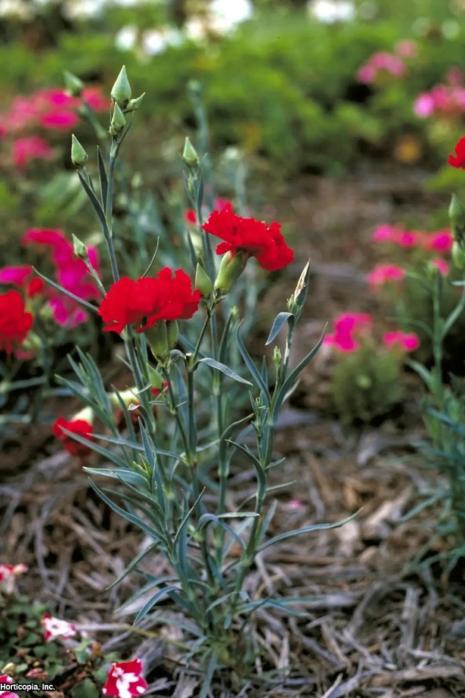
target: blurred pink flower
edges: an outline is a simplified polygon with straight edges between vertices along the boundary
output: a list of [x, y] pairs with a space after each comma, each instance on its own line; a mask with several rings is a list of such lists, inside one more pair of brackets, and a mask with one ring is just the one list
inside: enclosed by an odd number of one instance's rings
[[[85, 301], [100, 298], [100, 292], [84, 261], [75, 256], [73, 246], [61, 230], [49, 229], [29, 229], [25, 234], [22, 241], [25, 246], [32, 243], [51, 248], [57, 282], [67, 290]], [[75, 301], [64, 294], [51, 289], [49, 293], [50, 297], [49, 304], [52, 309], [55, 321], [62, 326], [74, 327], [86, 321], [88, 317], [87, 312]], [[99, 276], [101, 272], [98, 250], [92, 246], [88, 246], [89, 261]]]
[[30, 162], [34, 160], [49, 160], [53, 155], [53, 149], [48, 142], [39, 136], [24, 136], [13, 141], [12, 148], [12, 158], [15, 165], [18, 169], [25, 169]]
[[404, 58], [411, 58], [416, 56], [417, 52], [417, 46], [415, 42], [411, 40], [401, 40], [396, 44], [395, 49], [396, 54]]
[[1, 563], [0, 566], [0, 590], [3, 590], [5, 593], [10, 594], [14, 592], [15, 588], [16, 577], [27, 572], [28, 568], [26, 565], [21, 563], [16, 565]]
[[402, 231], [401, 229], [395, 226], [388, 224], [382, 224], [376, 228], [372, 235], [372, 240], [375, 242], [383, 242], [392, 241], [396, 240], [398, 236]]
[[389, 282], [394, 282], [403, 280], [406, 275], [406, 271], [404, 268], [394, 264], [377, 264], [368, 275], [367, 278], [369, 285], [373, 287], [377, 287]]
[[326, 336], [324, 340], [324, 344], [334, 347], [340, 351], [347, 353], [355, 351], [361, 346], [355, 336], [371, 328], [372, 322], [372, 318], [369, 314], [361, 313], [345, 313], [338, 316], [334, 322], [334, 332]]
[[84, 88], [82, 95], [83, 100], [89, 105], [91, 109], [97, 112], [105, 111], [109, 109], [111, 105], [111, 101], [106, 98], [103, 94], [100, 87], [94, 86]]
[[400, 77], [404, 75], [406, 71], [406, 66], [403, 60], [399, 56], [389, 52], [381, 51], [373, 54], [364, 65], [360, 67], [357, 73], [357, 77], [360, 82], [371, 83], [375, 81], [379, 73], [383, 72], [395, 77]]
[[20, 265], [16, 266], [7, 266], [0, 269], [0, 284], [4, 284], [22, 286], [25, 282], [33, 273], [33, 268], [29, 265]]
[[396, 347], [408, 352], [412, 352], [418, 349], [420, 345], [419, 337], [414, 333], [406, 333], [400, 330], [395, 330], [384, 333], [383, 338], [383, 344], [388, 348], [396, 348]]
[[[15, 683], [14, 679], [10, 676], [6, 674], [0, 674], [0, 684], [13, 684]], [[20, 698], [18, 694], [14, 692], [5, 690], [0, 690], [0, 696], [3, 698]]]
[[442, 258], [433, 258], [435, 259], [431, 260], [431, 264], [438, 269], [440, 273], [444, 276], [447, 276], [449, 272], [450, 268], [449, 263], [445, 260]]
[[431, 234], [425, 238], [424, 243], [425, 248], [429, 250], [441, 253], [447, 253], [451, 251], [453, 245], [454, 239], [452, 233], [448, 230], [442, 230]]
[[40, 116], [39, 121], [40, 125], [47, 129], [68, 130], [76, 126], [79, 121], [77, 114], [73, 111], [62, 109], [55, 109], [45, 113]]

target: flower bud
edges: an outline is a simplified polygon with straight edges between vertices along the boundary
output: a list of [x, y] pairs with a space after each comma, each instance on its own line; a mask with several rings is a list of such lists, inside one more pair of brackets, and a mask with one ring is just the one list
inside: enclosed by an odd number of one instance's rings
[[81, 168], [85, 164], [88, 159], [88, 155], [86, 151], [74, 134], [72, 134], [71, 153], [71, 161], [77, 168]]
[[116, 393], [111, 393], [110, 398], [111, 404], [115, 407], [120, 409], [122, 401], [127, 408], [129, 408], [132, 406], [140, 404], [140, 400], [137, 394], [136, 388], [132, 388]]
[[457, 196], [454, 193], [451, 198], [449, 209], [449, 216], [455, 239], [459, 242], [465, 241], [465, 208]]
[[451, 254], [454, 267], [458, 270], [465, 270], [465, 250], [462, 245], [458, 241], [454, 241]]
[[289, 312], [290, 312], [297, 316], [299, 315], [305, 302], [308, 291], [310, 271], [310, 260], [305, 266], [300, 276], [295, 289], [287, 304]]
[[123, 112], [117, 103], [115, 103], [114, 106], [112, 117], [109, 129], [109, 133], [113, 136], [117, 136], [125, 127], [127, 123]]
[[153, 366], [149, 366], [148, 370], [150, 383], [152, 387], [161, 391], [164, 385], [164, 380], [161, 374]]
[[144, 98], [146, 93], [144, 91], [139, 97], [132, 99], [130, 99], [126, 107], [125, 111], [128, 112], [132, 112], [138, 110]]
[[81, 95], [84, 87], [83, 83], [77, 76], [66, 70], [65, 69], [64, 74], [64, 81], [66, 90], [71, 96], [78, 97]]
[[168, 343], [169, 349], [174, 348], [177, 343], [179, 336], [179, 327], [177, 321], [168, 321], [167, 324]]
[[275, 346], [273, 352], [273, 362], [277, 369], [281, 366], [282, 362], [282, 353], [279, 347], [280, 346]]
[[132, 95], [132, 90], [128, 78], [125, 66], [123, 66], [112, 88], [111, 92], [111, 96], [115, 102], [119, 105], [124, 108], [128, 104], [130, 100]]
[[183, 151], [182, 156], [183, 160], [188, 167], [193, 168], [198, 167], [200, 161], [197, 152], [188, 137], [186, 137]]
[[93, 411], [91, 407], [85, 407], [77, 413], [72, 417], [72, 421], [81, 420], [86, 421], [90, 424], [92, 424], [94, 419], [94, 415]]
[[232, 288], [246, 266], [248, 256], [241, 252], [234, 254], [228, 252], [223, 255], [217, 277], [213, 288], [223, 294], [228, 293]]
[[200, 263], [197, 263], [194, 283], [194, 287], [199, 290], [204, 297], [209, 297], [213, 289], [213, 284], [210, 278]]
[[74, 234], [72, 234], [73, 245], [73, 249], [75, 256], [79, 257], [80, 259], [87, 260], [88, 256], [87, 246]]

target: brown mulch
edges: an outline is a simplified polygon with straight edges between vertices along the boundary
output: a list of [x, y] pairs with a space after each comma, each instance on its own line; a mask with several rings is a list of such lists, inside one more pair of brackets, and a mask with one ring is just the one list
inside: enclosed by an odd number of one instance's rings
[[[273, 533], [316, 522], [340, 520], [359, 510], [358, 516], [343, 527], [295, 538], [260, 554], [247, 588], [257, 598], [272, 594], [305, 597], [305, 617], [288, 617], [276, 610], [258, 610], [254, 630], [255, 641], [263, 650], [264, 662], [240, 692], [226, 693], [217, 685], [213, 698], [270, 698], [308, 696], [316, 698], [411, 698], [443, 698], [465, 696], [465, 626], [464, 565], [448, 570], [446, 563], [422, 564], [428, 555], [446, 553], [450, 542], [435, 534], [439, 509], [425, 510], [408, 521], [404, 515], [420, 501], [421, 492], [438, 487], [438, 474], [427, 468], [415, 445], [424, 437], [414, 388], [400, 416], [392, 416], [381, 424], [360, 429], [342, 429], [325, 404], [328, 366], [324, 357], [308, 368], [296, 400], [283, 414], [276, 441], [276, 452], [288, 456], [273, 484], [289, 483], [276, 497], [278, 503], [272, 527]], [[12, 457], [1, 463], [0, 499], [5, 514], [0, 534], [1, 559], [30, 564], [31, 572], [21, 581], [24, 590], [49, 602], [58, 614], [73, 620], [103, 643], [105, 650], [137, 651], [152, 669], [153, 695], [186, 698], [196, 695], [198, 676], [183, 670], [176, 642], [180, 638], [171, 625], [147, 619], [138, 630], [130, 629], [131, 615], [114, 615], [114, 610], [137, 588], [138, 576], [133, 574], [111, 592], [104, 591], [146, 543], [141, 535], [106, 509], [90, 489], [78, 464], [62, 452], [52, 452], [47, 430], [37, 432], [27, 455], [22, 437], [18, 441], [18, 470], [14, 470]], [[375, 224], [434, 209], [438, 202], [420, 193], [425, 174], [404, 168], [387, 170], [362, 171], [351, 179], [340, 182], [315, 178], [303, 182], [275, 204], [293, 224], [298, 259], [296, 271], [307, 256], [312, 256], [315, 279], [298, 344], [305, 347], [320, 334], [322, 323], [340, 310], [374, 310], [364, 290], [363, 276], [373, 259], [368, 237]], [[254, 489], [253, 472], [234, 472], [231, 489], [241, 499]], [[293, 271], [270, 290], [269, 306], [279, 308], [290, 289]], [[145, 561], [143, 568], [157, 575], [164, 570], [164, 562], [156, 558]]]

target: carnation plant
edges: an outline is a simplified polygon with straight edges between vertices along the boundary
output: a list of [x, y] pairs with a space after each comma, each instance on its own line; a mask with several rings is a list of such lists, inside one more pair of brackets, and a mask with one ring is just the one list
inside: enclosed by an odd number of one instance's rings
[[325, 337], [324, 344], [332, 349], [334, 366], [331, 379], [331, 393], [334, 406], [338, 414], [345, 423], [369, 422], [378, 417], [385, 416], [395, 405], [399, 404], [403, 396], [402, 371], [408, 353], [418, 350], [420, 338], [414, 333], [407, 333], [400, 330], [390, 330], [383, 333], [381, 338], [374, 332], [372, 316], [366, 313], [343, 313], [334, 320], [334, 329]]
[[[92, 451], [103, 459], [102, 467], [84, 466], [93, 487], [107, 505], [142, 531], [150, 541], [115, 583], [137, 569], [146, 581], [131, 602], [140, 601], [135, 624], [151, 614], [155, 622], [164, 622], [156, 607], [172, 605], [188, 619], [180, 624], [191, 646], [184, 663], [198, 662], [204, 675], [201, 695], [206, 696], [213, 677], [226, 668], [230, 679], [237, 682], [251, 671], [258, 648], [253, 630], [255, 610], [269, 606], [283, 611], [305, 602], [305, 598], [250, 596], [246, 584], [257, 554], [293, 537], [340, 524], [319, 524], [271, 535], [270, 528], [274, 510], [272, 495], [281, 485], [270, 483], [271, 475], [278, 472], [282, 462], [275, 452], [274, 441], [279, 413], [320, 344], [312, 348], [296, 367], [291, 365], [290, 354], [297, 323], [301, 316], [308, 290], [309, 268], [305, 266], [295, 289], [274, 320], [266, 344], [269, 349], [257, 364], [246, 345], [243, 319], [248, 305], [234, 294], [239, 280], [254, 264], [266, 272], [277, 272], [292, 263], [293, 255], [277, 222], [268, 223], [238, 214], [228, 202], [217, 206], [204, 221], [204, 160], [187, 139], [183, 153], [187, 192], [192, 210], [185, 238], [190, 263], [187, 269], [158, 268], [157, 247], [147, 268], [140, 267], [136, 279], [126, 275], [117, 251], [113, 212], [115, 179], [120, 153], [142, 97], [134, 98], [124, 67], [113, 86], [108, 155], [99, 150], [96, 166], [91, 169], [88, 154], [74, 135], [70, 155], [102, 231], [112, 279], [101, 283], [99, 304], [80, 299], [85, 310], [100, 315], [104, 331], [122, 342], [128, 376], [126, 389], [118, 390], [106, 385], [93, 356], [80, 351], [80, 361], [70, 360], [77, 377], [62, 382], [84, 403], [81, 412], [70, 419], [58, 418], [53, 431], [71, 454], [83, 458]], [[234, 509], [231, 505], [230, 472], [252, 467], [256, 483], [254, 496], [244, 497]], [[163, 555], [171, 571], [159, 578], [143, 570], [146, 557]], [[81, 259], [89, 263], [89, 249], [75, 241]], [[243, 410], [243, 394], [248, 394], [248, 410]]]
[[[465, 431], [463, 425], [465, 406], [463, 397], [464, 379], [448, 375], [444, 367], [445, 348], [448, 337], [456, 325], [464, 321], [465, 311], [465, 206], [453, 195], [449, 211], [453, 236], [452, 261], [456, 280], [450, 281], [438, 270], [434, 273], [430, 272], [418, 280], [428, 292], [432, 300], [430, 322], [424, 329], [429, 339], [433, 361], [431, 366], [416, 361], [410, 362], [422, 379], [427, 391], [424, 403], [424, 419], [430, 443], [426, 450], [431, 463], [443, 473], [446, 485], [434, 489], [415, 510], [442, 501], [447, 509], [441, 520], [441, 532], [454, 534], [458, 543], [454, 551], [454, 557], [463, 555], [465, 536]], [[459, 169], [465, 169], [465, 137], [456, 146], [454, 153], [449, 156], [449, 165]], [[461, 292], [452, 308], [444, 312], [443, 295], [450, 287]], [[460, 355], [454, 363], [463, 369], [463, 350], [460, 346]]]

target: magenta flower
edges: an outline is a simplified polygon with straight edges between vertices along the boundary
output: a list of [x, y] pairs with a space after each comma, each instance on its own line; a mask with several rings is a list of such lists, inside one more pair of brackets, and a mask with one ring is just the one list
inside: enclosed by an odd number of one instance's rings
[[367, 278], [369, 285], [373, 287], [378, 287], [390, 282], [395, 282], [403, 280], [406, 275], [406, 271], [404, 268], [394, 264], [377, 264], [374, 268], [368, 275]]
[[388, 224], [384, 224], [377, 227], [374, 231], [372, 235], [372, 240], [375, 242], [388, 242], [395, 241], [402, 230], [398, 227]]
[[20, 265], [16, 266], [7, 266], [0, 269], [0, 284], [13, 285], [22, 287], [28, 279], [33, 273], [33, 268], [29, 265]]
[[[61, 230], [49, 229], [29, 229], [25, 234], [22, 241], [23, 245], [37, 244], [51, 249], [52, 259], [55, 266], [55, 272], [58, 283], [73, 294], [84, 300], [94, 300], [100, 298], [100, 292], [96, 283], [90, 274], [84, 262], [75, 256], [73, 246]], [[74, 327], [86, 321], [88, 317], [87, 313], [78, 303], [67, 296], [51, 290], [49, 304], [52, 309], [54, 319], [60, 326]], [[95, 247], [89, 246], [88, 251], [89, 261], [100, 277], [100, 265], [98, 252]]]
[[438, 257], [431, 260], [431, 264], [436, 268], [437, 268], [441, 275], [446, 276], [448, 275], [450, 268], [450, 266], [448, 262], [442, 258]]
[[451, 251], [453, 245], [454, 239], [452, 233], [448, 230], [441, 230], [426, 237], [425, 242], [425, 248], [429, 250], [441, 253], [447, 253]]
[[12, 146], [12, 158], [14, 163], [17, 168], [22, 170], [26, 168], [31, 161], [36, 160], [49, 160], [53, 155], [53, 148], [41, 136], [24, 136], [13, 141]]
[[374, 53], [365, 64], [360, 67], [357, 73], [358, 81], [370, 84], [374, 82], [380, 73], [382, 73], [396, 77], [402, 77], [406, 71], [406, 65], [400, 56], [395, 54], [383, 51]]
[[383, 338], [383, 344], [388, 348], [397, 348], [407, 352], [412, 352], [418, 349], [420, 345], [420, 341], [418, 335], [414, 333], [406, 333], [400, 330], [395, 330], [384, 333]]
[[372, 318], [369, 314], [361, 313], [345, 313], [338, 316], [334, 322], [334, 332], [326, 336], [324, 340], [324, 344], [334, 347], [340, 351], [345, 353], [349, 353], [357, 350], [361, 346], [356, 336], [359, 336], [371, 328], [372, 324]]

